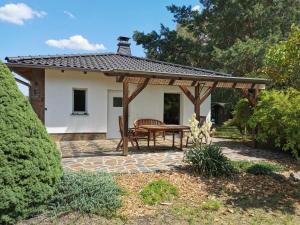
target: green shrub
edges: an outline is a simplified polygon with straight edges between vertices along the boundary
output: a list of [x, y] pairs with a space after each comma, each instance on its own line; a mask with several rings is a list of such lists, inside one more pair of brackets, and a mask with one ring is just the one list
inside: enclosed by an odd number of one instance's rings
[[291, 196], [296, 199], [300, 201], [300, 190], [296, 190], [292, 192], [291, 191]]
[[282, 171], [282, 167], [280, 165], [267, 163], [265, 162], [261, 162], [248, 167], [246, 170], [246, 172], [256, 175], [268, 175], [273, 174], [273, 173]]
[[204, 145], [200, 146], [197, 146], [186, 152], [185, 156], [185, 160], [192, 168], [195, 172], [203, 175], [208, 177], [217, 176], [225, 176], [229, 177], [233, 176], [235, 172], [234, 168], [230, 162], [230, 160], [222, 153], [221, 148], [217, 145]]
[[231, 163], [236, 171], [237, 172], [246, 172], [247, 169], [255, 164], [255, 163], [251, 161], [241, 160], [239, 161], [231, 161]]
[[259, 131], [257, 135], [256, 134], [256, 139], [260, 142], [273, 144], [276, 147], [280, 148], [286, 151], [291, 151], [294, 157], [298, 160], [300, 149], [300, 125], [299, 121], [300, 115], [300, 92], [294, 89], [290, 88], [285, 91], [279, 91], [273, 90], [264, 92], [260, 95], [260, 99], [257, 106], [255, 107], [253, 115], [249, 121], [249, 124], [253, 127], [259, 126]]
[[233, 118], [225, 122], [225, 125], [228, 126], [237, 126], [241, 134], [247, 135], [248, 131], [249, 129], [250, 131], [249, 123], [249, 119], [252, 115], [253, 113], [253, 109], [250, 105], [248, 100], [245, 98], [243, 98], [238, 101], [234, 108], [233, 114]]
[[257, 162], [251, 161], [242, 160], [238, 161], [231, 161], [231, 163], [237, 172], [246, 172], [258, 175], [259, 174], [264, 174], [266, 175], [271, 174], [276, 172], [280, 172], [284, 169], [281, 165], [273, 163], [263, 162]]
[[58, 185], [55, 193], [49, 203], [49, 208], [55, 212], [66, 212], [75, 211], [83, 213], [90, 213], [97, 214], [105, 216], [110, 216], [115, 214], [116, 210], [122, 206], [121, 202], [120, 197], [123, 192], [118, 186], [114, 180], [111, 175], [101, 172], [71, 172], [69, 171], [64, 173], [60, 183]]
[[201, 209], [213, 211], [215, 211], [219, 210], [222, 206], [222, 202], [218, 200], [212, 199], [211, 199], [207, 201], [202, 203], [201, 205]]
[[140, 193], [144, 203], [150, 205], [154, 205], [167, 201], [169, 202], [178, 196], [178, 191], [177, 187], [176, 187], [170, 183], [164, 180], [156, 180], [146, 185]]
[[43, 210], [45, 201], [53, 194], [55, 185], [59, 181], [62, 171], [59, 152], [56, 147], [55, 143], [51, 141], [43, 125], [37, 117], [26, 97], [19, 91], [12, 74], [4, 64], [0, 61], [0, 163], [0, 223], [5, 224], [10, 223], [14, 223], [16, 220], [30, 216]]

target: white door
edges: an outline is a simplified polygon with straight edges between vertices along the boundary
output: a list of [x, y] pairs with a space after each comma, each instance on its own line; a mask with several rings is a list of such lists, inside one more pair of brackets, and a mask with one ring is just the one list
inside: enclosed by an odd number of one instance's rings
[[118, 117], [123, 114], [122, 99], [122, 91], [110, 90], [108, 90], [108, 112], [107, 131], [107, 138], [111, 139], [114, 138], [120, 138], [119, 125], [119, 121]]

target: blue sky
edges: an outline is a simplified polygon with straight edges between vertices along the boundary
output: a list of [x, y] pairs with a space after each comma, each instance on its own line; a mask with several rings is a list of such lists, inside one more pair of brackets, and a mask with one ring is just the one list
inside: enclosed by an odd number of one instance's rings
[[[129, 0], [125, 1], [119, 0], [27, 0], [20, 1], [7, 0], [0, 0], [0, 28], [1, 32], [0, 39], [0, 59], [4, 60], [5, 56], [48, 54], [100, 52], [116, 52], [117, 37], [121, 35], [131, 37], [135, 30], [147, 32], [160, 29], [160, 22], [172, 28], [176, 27], [172, 16], [166, 9], [166, 6], [173, 4], [180, 5], [190, 5], [195, 6], [199, 5], [198, 0]], [[132, 41], [132, 49], [133, 55], [144, 56], [143, 49]]]

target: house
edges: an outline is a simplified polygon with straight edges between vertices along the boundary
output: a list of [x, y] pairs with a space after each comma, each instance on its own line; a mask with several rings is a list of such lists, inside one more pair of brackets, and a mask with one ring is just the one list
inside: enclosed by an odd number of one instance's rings
[[215, 87], [226, 88], [238, 88], [251, 97], [248, 91], [249, 89], [257, 91], [265, 88], [266, 80], [261, 79], [233, 77], [228, 74], [153, 60], [132, 56], [128, 37], [119, 37], [117, 53], [58, 55], [15, 57], [6, 57], [8, 67], [14, 72], [25, 78], [29, 82], [21, 82], [30, 88], [30, 101], [34, 110], [46, 127], [49, 133], [57, 139], [80, 139], [119, 138], [118, 116], [122, 114], [125, 116], [125, 127], [131, 127], [135, 119], [142, 118], [152, 118], [173, 124], [182, 124], [187, 125], [194, 111], [199, 119], [201, 116], [209, 118], [211, 111], [211, 104], [210, 93]]

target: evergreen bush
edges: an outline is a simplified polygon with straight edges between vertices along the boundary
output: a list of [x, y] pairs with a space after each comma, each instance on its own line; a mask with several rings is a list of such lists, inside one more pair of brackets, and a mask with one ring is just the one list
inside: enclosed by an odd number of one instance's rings
[[60, 183], [57, 186], [56, 191], [49, 203], [50, 210], [56, 213], [63, 213], [73, 211], [84, 213], [89, 213], [98, 214], [104, 216], [110, 216], [114, 215], [117, 209], [121, 207], [121, 201], [120, 196], [123, 192], [117, 185], [112, 176], [106, 173], [100, 172], [74, 172], [68, 171], [64, 173]]
[[43, 210], [44, 204], [54, 191], [54, 187], [59, 180], [62, 172], [59, 153], [54, 142], [50, 140], [49, 136], [40, 120], [38, 119], [26, 97], [19, 91], [12, 74], [8, 68], [0, 61], [0, 163], [0, 224], [7, 224], [16, 222], [16, 220], [30, 216]]

